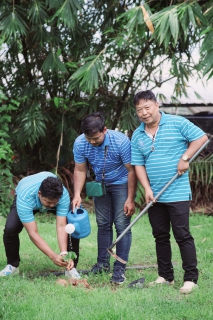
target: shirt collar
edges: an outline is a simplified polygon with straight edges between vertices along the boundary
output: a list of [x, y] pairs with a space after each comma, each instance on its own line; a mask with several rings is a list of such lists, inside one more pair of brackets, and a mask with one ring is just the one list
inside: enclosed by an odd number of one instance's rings
[[42, 206], [42, 205], [38, 196], [38, 194], [39, 188], [36, 193], [36, 202], [37, 208], [43, 207]]
[[97, 150], [104, 150], [107, 145], [108, 147], [110, 142], [108, 130], [105, 135], [103, 143], [99, 146], [95, 147]]

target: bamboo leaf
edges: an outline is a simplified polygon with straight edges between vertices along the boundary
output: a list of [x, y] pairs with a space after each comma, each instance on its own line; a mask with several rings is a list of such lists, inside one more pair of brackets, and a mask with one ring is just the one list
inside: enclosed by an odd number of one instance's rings
[[204, 35], [212, 31], [213, 31], [213, 28], [211, 27], [207, 27], [207, 28], [203, 30], [200, 34], [200, 36]]
[[51, 22], [58, 18], [58, 23], [57, 21], [58, 26], [63, 22], [67, 27], [72, 29], [75, 27], [75, 23], [77, 18], [77, 13], [79, 9], [79, 12], [82, 8], [81, 2], [79, 2], [76, 0], [65, 0], [60, 7], [53, 16], [50, 21]]
[[196, 27], [196, 23], [193, 10], [192, 9], [192, 5], [190, 5], [187, 7], [188, 11], [189, 19], [191, 23], [192, 23], [194, 27]]
[[175, 46], [176, 45], [178, 37], [179, 31], [179, 24], [178, 19], [177, 12], [176, 10], [172, 10], [171, 12], [170, 10], [169, 17], [169, 22], [171, 33], [173, 37], [174, 41]]
[[160, 32], [159, 41], [161, 45], [164, 40], [165, 39], [169, 37], [170, 40], [169, 34], [167, 34], [167, 32], [169, 28], [169, 16], [168, 14], [166, 15], [162, 18], [160, 25], [160, 27], [159, 34]]
[[141, 7], [143, 13], [144, 19], [145, 22], [147, 26], [151, 33], [154, 33], [154, 28], [149, 16], [148, 12], [146, 10], [143, 5], [139, 6]]
[[[101, 60], [99, 56], [92, 56], [85, 59], [87, 62], [75, 72], [73, 74], [70, 79], [70, 90], [71, 90], [75, 87], [78, 82], [80, 87], [80, 88], [91, 93], [92, 93], [93, 90], [98, 88], [99, 82], [99, 78], [102, 82], [105, 74], [104, 67]], [[90, 60], [92, 61], [87, 61]]]
[[203, 98], [198, 92], [194, 91], [194, 93], [198, 99], [203, 100], [204, 103], [205, 101]]
[[201, 8], [197, 2], [196, 2], [194, 3], [193, 3], [192, 7], [191, 7], [193, 11], [199, 25], [204, 24], [202, 25], [208, 26], [208, 20], [204, 17], [206, 16], [202, 14]]
[[26, 23], [22, 18], [18, 11], [18, 6], [15, 6], [15, 9], [11, 12], [7, 12], [2, 15], [1, 23], [2, 35], [2, 36], [9, 37], [13, 36], [16, 39], [19, 34], [24, 35], [26, 35], [28, 27]]
[[59, 107], [59, 103], [60, 101], [58, 97], [54, 97], [54, 103], [57, 108]]
[[179, 11], [179, 16], [180, 26], [181, 26], [184, 33], [184, 39], [186, 40], [188, 36], [189, 22], [189, 17], [187, 7], [181, 7]]
[[207, 53], [203, 61], [204, 65], [205, 65], [204, 72], [203, 72], [205, 76], [213, 67], [213, 49], [208, 52]]
[[57, 55], [56, 53], [50, 52], [49, 54], [42, 65], [41, 69], [45, 72], [49, 72], [50, 70], [58, 72], [58, 71], [65, 72], [65, 73], [68, 72], [65, 66], [61, 61]]
[[178, 73], [177, 62], [175, 58], [176, 57], [172, 57], [172, 63], [173, 71], [174, 75], [178, 76]]
[[33, 0], [31, 7], [30, 6], [28, 16], [30, 20], [32, 20], [33, 23], [39, 23], [46, 21], [48, 18], [47, 12], [45, 11], [45, 7], [43, 3], [41, 2], [36, 1], [34, 2]]

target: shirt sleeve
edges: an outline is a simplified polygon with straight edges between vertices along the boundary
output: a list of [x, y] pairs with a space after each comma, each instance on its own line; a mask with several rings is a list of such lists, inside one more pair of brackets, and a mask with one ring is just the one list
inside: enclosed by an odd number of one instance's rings
[[69, 212], [70, 202], [70, 197], [68, 192], [66, 188], [64, 186], [63, 189], [63, 194], [59, 201], [59, 202], [56, 207], [56, 215], [59, 216], [67, 216], [68, 212]]
[[23, 199], [19, 196], [17, 196], [16, 200], [17, 212], [21, 222], [23, 223], [27, 223], [31, 222], [35, 220], [33, 213], [33, 208], [32, 204], [31, 204], [24, 199]]
[[123, 164], [127, 164], [131, 163], [131, 145], [130, 141], [128, 137], [125, 137], [125, 138], [122, 142], [120, 146], [120, 151], [121, 157]]
[[206, 134], [205, 133], [205, 132], [193, 123], [187, 119], [183, 118], [183, 120], [180, 127], [180, 131], [182, 135], [186, 138], [188, 142], [191, 142], [197, 140]]
[[85, 156], [83, 155], [84, 154], [80, 152], [80, 150], [79, 146], [81, 146], [81, 141], [79, 139], [81, 138], [79, 137], [75, 140], [73, 150], [74, 157], [74, 161], [77, 163], [84, 163], [86, 160]]
[[143, 140], [141, 139], [139, 144], [139, 142], [134, 134], [134, 132], [132, 138], [131, 143], [131, 164], [134, 165], [144, 166], [145, 164], [145, 160], [143, 155], [139, 147], [141, 142], [141, 148], [143, 148]]

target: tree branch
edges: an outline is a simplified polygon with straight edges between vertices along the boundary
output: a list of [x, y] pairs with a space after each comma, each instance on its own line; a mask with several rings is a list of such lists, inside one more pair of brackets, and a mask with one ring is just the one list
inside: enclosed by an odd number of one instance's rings
[[135, 74], [140, 61], [142, 59], [149, 48], [153, 40], [147, 42], [146, 45], [141, 51], [138, 57], [137, 58], [135, 63], [130, 73], [130, 75], [123, 93], [122, 98], [117, 101], [116, 114], [112, 125], [112, 129], [115, 129], [119, 120], [122, 111], [123, 105], [127, 97], [130, 86], [131, 87], [133, 80]]

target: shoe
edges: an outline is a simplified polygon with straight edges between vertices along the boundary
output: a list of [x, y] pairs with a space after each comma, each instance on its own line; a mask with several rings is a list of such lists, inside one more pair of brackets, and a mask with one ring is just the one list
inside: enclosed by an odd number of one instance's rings
[[157, 284], [161, 284], [174, 285], [174, 280], [172, 281], [168, 281], [164, 278], [160, 276], [157, 278], [158, 279], [154, 281], [149, 283], [148, 286], [155, 286]]
[[68, 271], [69, 270], [65, 270], [65, 276], [66, 276], [73, 279], [80, 279], [81, 277], [77, 270], [75, 269], [77, 268], [72, 268], [72, 269]]
[[110, 282], [117, 285], [122, 285], [124, 282], [126, 278], [125, 277], [125, 269], [124, 269], [120, 267], [114, 267], [113, 274], [111, 279]]
[[184, 286], [180, 288], [180, 293], [187, 294], [191, 293], [193, 290], [198, 288], [198, 285], [191, 281], [185, 281], [184, 284]]
[[104, 270], [104, 272], [108, 273], [110, 272], [110, 268], [109, 264], [99, 263], [95, 263], [97, 264], [93, 265], [90, 271], [91, 273], [96, 274], [101, 274]]
[[15, 275], [19, 274], [19, 267], [13, 267], [12, 265], [8, 264], [4, 269], [0, 271], [0, 276], [4, 276]]

